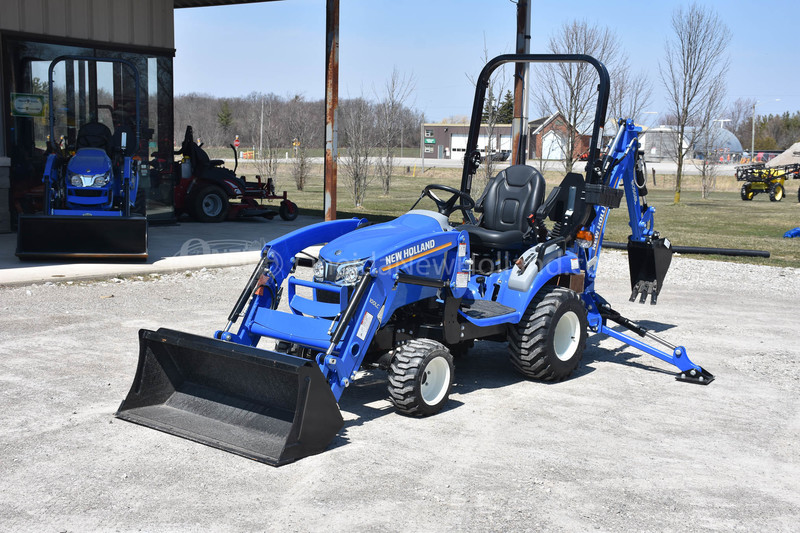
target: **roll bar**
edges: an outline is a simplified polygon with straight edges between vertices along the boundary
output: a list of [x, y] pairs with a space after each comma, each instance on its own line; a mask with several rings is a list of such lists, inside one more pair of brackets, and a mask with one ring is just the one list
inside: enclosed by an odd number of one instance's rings
[[589, 149], [590, 156], [587, 165], [587, 182], [592, 183], [599, 181], [600, 173], [590, 166], [596, 164], [595, 155], [601, 142], [600, 135], [605, 122], [610, 89], [610, 80], [606, 67], [599, 61], [593, 57], [583, 54], [506, 54], [495, 57], [488, 62], [481, 71], [477, 80], [462, 175], [461, 190], [469, 195], [471, 188], [472, 177], [477, 169], [477, 164], [473, 161], [471, 156], [476, 149], [480, 131], [484, 100], [490, 77], [496, 68], [507, 63], [587, 63], [591, 65], [597, 70], [599, 78], [597, 102]]

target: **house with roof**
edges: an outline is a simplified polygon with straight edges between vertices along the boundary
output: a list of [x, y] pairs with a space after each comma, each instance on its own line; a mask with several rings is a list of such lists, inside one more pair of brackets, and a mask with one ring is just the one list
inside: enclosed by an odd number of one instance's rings
[[573, 150], [573, 159], [578, 159], [579, 155], [588, 151], [590, 144], [590, 135], [584, 135], [577, 133], [574, 129], [560, 112], [556, 112], [550, 115], [529, 122], [529, 130], [528, 159], [561, 160], [565, 159], [570, 136], [575, 137], [575, 146]]

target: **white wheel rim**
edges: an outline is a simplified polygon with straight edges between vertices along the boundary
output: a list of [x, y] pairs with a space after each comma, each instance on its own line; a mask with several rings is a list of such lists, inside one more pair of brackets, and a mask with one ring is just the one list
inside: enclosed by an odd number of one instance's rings
[[559, 360], [566, 361], [572, 357], [577, 349], [580, 337], [580, 321], [576, 313], [569, 311], [562, 315], [557, 324], [554, 332], [553, 345], [554, 351]]
[[222, 208], [222, 200], [216, 195], [212, 194], [207, 196], [203, 199], [203, 210], [205, 214], [212, 217], [217, 215], [221, 212]]
[[424, 369], [420, 387], [420, 391], [423, 401], [429, 405], [435, 405], [441, 401], [446, 394], [450, 379], [450, 368], [448, 363], [444, 357], [439, 356], [431, 360]]

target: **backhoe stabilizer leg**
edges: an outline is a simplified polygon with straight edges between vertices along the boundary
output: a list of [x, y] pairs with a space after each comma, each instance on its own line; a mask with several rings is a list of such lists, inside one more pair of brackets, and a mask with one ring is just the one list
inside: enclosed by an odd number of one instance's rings
[[[676, 346], [657, 336], [639, 324], [624, 317], [610, 306], [606, 300], [596, 293], [592, 292], [589, 296], [589, 306], [597, 311], [593, 314], [595, 322], [593, 328], [598, 332], [618, 340], [677, 367], [680, 371], [676, 376], [676, 380], [706, 385], [714, 380], [714, 375], [692, 362], [683, 346]], [[648, 338], [671, 350], [671, 353], [660, 350], [635, 338], [610, 328], [607, 324], [609, 320], [621, 326], [643, 338]]]
[[714, 375], [692, 362], [683, 346], [673, 346], [646, 331], [646, 336], [663, 344], [672, 348], [672, 353], [665, 352], [618, 331], [610, 328], [603, 322], [600, 327], [598, 332], [618, 340], [675, 366], [681, 371], [676, 374], [676, 380], [686, 382], [706, 385], [714, 380]]

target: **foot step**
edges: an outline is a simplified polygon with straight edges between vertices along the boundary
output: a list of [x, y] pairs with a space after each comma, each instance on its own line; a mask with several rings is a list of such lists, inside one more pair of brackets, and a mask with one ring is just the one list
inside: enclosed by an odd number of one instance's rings
[[459, 308], [464, 315], [474, 319], [482, 319], [491, 318], [516, 312], [514, 308], [507, 306], [495, 301], [489, 300], [477, 300], [470, 303], [465, 303]]

